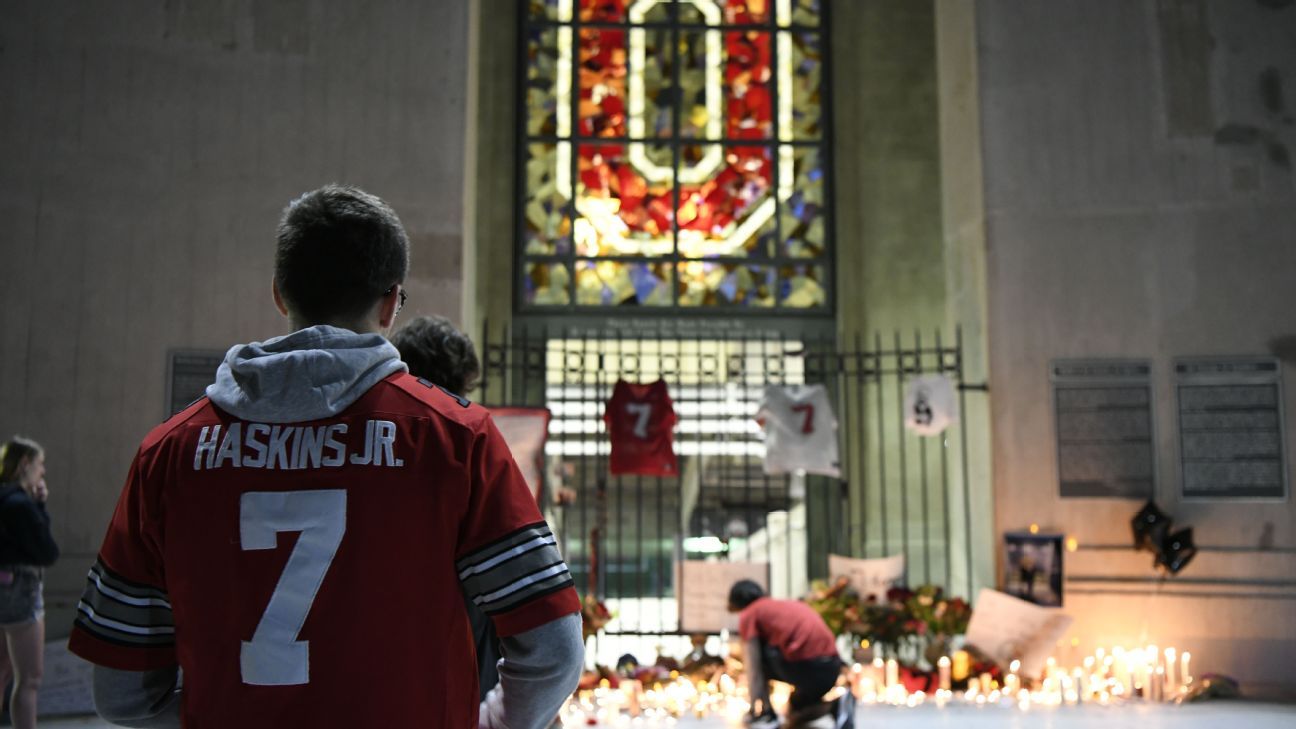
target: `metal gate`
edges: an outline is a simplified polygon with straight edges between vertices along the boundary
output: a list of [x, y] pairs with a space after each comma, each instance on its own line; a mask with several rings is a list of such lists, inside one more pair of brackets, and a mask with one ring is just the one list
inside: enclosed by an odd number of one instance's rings
[[[731, 335], [692, 338], [592, 337], [561, 327], [487, 329], [482, 340], [483, 377], [478, 397], [485, 406], [545, 406], [551, 411], [545, 502], [579, 590], [617, 606], [619, 613], [608, 634], [663, 636], [680, 633], [674, 609], [674, 564], [682, 558], [770, 561], [772, 593], [798, 597], [807, 579], [826, 576], [827, 553], [870, 558], [904, 553], [909, 584], [936, 584], [969, 597], [972, 589], [972, 533], [966, 432], [959, 423], [934, 438], [920, 438], [904, 430], [903, 396], [910, 376], [941, 373], [958, 385], [960, 413], [965, 413], [966, 390], [975, 388], [964, 383], [961, 334], [950, 341], [937, 332], [926, 338], [917, 333], [837, 341]], [[837, 417], [842, 478], [770, 476], [763, 472], [764, 445], [754, 416], [766, 385], [822, 383], [829, 389]], [[678, 417], [674, 440], [681, 475], [671, 478], [608, 475], [610, 445], [601, 415], [618, 379], [645, 383], [665, 379]], [[575, 500], [555, 504], [558, 492]]]

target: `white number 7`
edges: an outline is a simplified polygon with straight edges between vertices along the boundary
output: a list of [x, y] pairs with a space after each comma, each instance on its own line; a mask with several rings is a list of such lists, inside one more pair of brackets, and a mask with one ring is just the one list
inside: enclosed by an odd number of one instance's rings
[[625, 405], [627, 411], [636, 417], [635, 424], [633, 430], [634, 435], [642, 440], [648, 438], [647, 425], [652, 412], [652, 403], [629, 403]]
[[309, 642], [297, 638], [344, 534], [346, 526], [346, 493], [343, 489], [287, 492], [246, 492], [240, 500], [240, 534], [242, 550], [261, 550], [276, 549], [278, 532], [301, 532], [251, 641], [242, 642], [240, 660], [243, 683], [254, 685], [296, 685], [309, 683]]

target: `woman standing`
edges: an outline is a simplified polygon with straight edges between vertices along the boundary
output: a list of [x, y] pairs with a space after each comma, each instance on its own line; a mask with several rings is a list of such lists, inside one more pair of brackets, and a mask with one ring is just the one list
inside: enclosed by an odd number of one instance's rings
[[54, 563], [60, 553], [51, 535], [49, 518], [44, 507], [47, 495], [43, 449], [34, 441], [16, 436], [4, 445], [0, 460], [0, 623], [7, 645], [7, 658], [14, 672], [14, 687], [10, 705], [12, 724], [17, 729], [36, 728], [37, 697], [43, 673], [44, 619], [42, 588], [43, 568]]

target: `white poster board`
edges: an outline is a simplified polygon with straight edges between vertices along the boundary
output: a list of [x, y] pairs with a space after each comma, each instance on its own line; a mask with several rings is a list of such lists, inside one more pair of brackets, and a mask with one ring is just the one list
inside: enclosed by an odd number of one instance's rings
[[493, 421], [508, 445], [519, 468], [534, 497], [539, 500], [543, 479], [543, 458], [549, 420], [551, 416], [550, 411], [544, 408], [492, 408], [491, 413]]
[[905, 563], [903, 554], [876, 559], [862, 559], [829, 554], [828, 559], [830, 577], [834, 580], [840, 577], [846, 577], [850, 585], [863, 600], [872, 595], [879, 602], [885, 602], [887, 592], [893, 587], [897, 586], [904, 577]]
[[995, 590], [982, 589], [978, 595], [966, 634], [967, 642], [1005, 668], [1013, 660], [1021, 661], [1021, 676], [1034, 678], [1040, 676], [1058, 641], [1062, 639], [1074, 619], [1057, 608], [1042, 607]]
[[952, 381], [943, 375], [920, 375], [909, 380], [904, 397], [905, 427], [919, 436], [933, 436], [939, 434], [958, 421], [958, 403], [956, 390]]
[[727, 610], [729, 592], [734, 583], [745, 579], [754, 581], [768, 593], [769, 563], [681, 561], [676, 563], [676, 579], [681, 631], [693, 633], [717, 633], [723, 630], [737, 631], [738, 627], [738, 615]]

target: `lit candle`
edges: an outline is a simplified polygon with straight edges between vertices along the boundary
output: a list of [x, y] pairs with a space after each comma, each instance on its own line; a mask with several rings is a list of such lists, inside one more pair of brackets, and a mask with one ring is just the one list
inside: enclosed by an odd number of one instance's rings
[[980, 674], [979, 678], [980, 684], [979, 691], [983, 694], [988, 694], [992, 691], [991, 680], [992, 682], [991, 675], [987, 672]]
[[874, 702], [877, 697], [876, 681], [870, 676], [863, 676], [860, 681], [860, 696], [861, 700], [870, 703]]
[[1087, 692], [1088, 686], [1087, 675], [1087, 671], [1080, 668], [1074, 668], [1072, 675], [1077, 696], [1079, 702], [1083, 703], [1087, 701]]
[[1192, 683], [1193, 679], [1190, 669], [1190, 652], [1184, 651], [1180, 657], [1180, 664], [1181, 666], [1180, 677], [1184, 686], [1187, 687]]
[[1148, 683], [1149, 675], [1148, 666], [1146, 660], [1138, 660], [1134, 668], [1134, 687], [1136, 691], [1141, 691], [1144, 699], [1149, 697]]
[[875, 657], [871, 664], [874, 683], [879, 686], [885, 686], [884, 660], [881, 657]]
[[888, 659], [885, 666], [886, 670], [886, 687], [889, 689], [899, 684], [898, 663], [895, 659]]
[[951, 668], [953, 681], [961, 681], [968, 677], [969, 672], [970, 658], [969, 654], [965, 651], [957, 651], [953, 654]]
[[1019, 660], [1014, 660], [1010, 663], [1008, 675], [1005, 678], [1005, 689], [1010, 695], [1015, 694], [1020, 686], [1020, 680], [1017, 674], [1020, 670], [1021, 665]]
[[948, 656], [943, 656], [938, 660], [939, 680], [939, 689], [942, 691], [947, 691], [951, 689], [951, 662]]
[[1163, 702], [1165, 697], [1164, 690], [1166, 675], [1163, 667], [1157, 666], [1155, 671], [1151, 679], [1149, 695], [1150, 700], [1157, 703]]
[[1176, 689], [1177, 685], [1175, 678], [1176, 660], [1176, 651], [1174, 647], [1167, 647], [1164, 652], [1165, 678], [1165, 686], [1167, 693], [1171, 693]]

